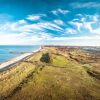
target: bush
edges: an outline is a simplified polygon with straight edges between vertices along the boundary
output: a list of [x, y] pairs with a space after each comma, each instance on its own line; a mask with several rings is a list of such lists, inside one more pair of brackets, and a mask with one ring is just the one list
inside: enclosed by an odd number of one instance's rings
[[50, 63], [51, 61], [49, 53], [45, 53], [45, 55], [44, 53], [40, 59], [41, 62]]

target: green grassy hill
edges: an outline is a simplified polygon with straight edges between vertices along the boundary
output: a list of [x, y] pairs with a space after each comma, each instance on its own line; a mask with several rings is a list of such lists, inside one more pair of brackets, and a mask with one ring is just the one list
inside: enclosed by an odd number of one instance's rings
[[[100, 72], [100, 67], [96, 66], [99, 65], [100, 65], [100, 64], [98, 61], [96, 64], [95, 60], [88, 58], [92, 55], [90, 55], [86, 52], [84, 52], [81, 50], [78, 51], [77, 49], [72, 50], [62, 49], [59, 47], [44, 47], [42, 50], [36, 53], [27, 59], [15, 65], [11, 68], [6, 71], [1, 72], [0, 75], [0, 100], [100, 100], [100, 78], [99, 80], [100, 75], [99, 70]], [[48, 53], [50, 58], [48, 63], [40, 60], [43, 55], [45, 54]], [[88, 61], [92, 60], [92, 63]]]

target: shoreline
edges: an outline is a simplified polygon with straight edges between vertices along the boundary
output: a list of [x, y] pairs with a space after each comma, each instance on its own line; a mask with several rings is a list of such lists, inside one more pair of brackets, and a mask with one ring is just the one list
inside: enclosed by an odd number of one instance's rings
[[5, 70], [5, 69], [10, 67], [11, 66], [12, 66], [17, 63], [32, 55], [37, 52], [41, 50], [42, 49], [40, 45], [40, 48], [32, 52], [28, 53], [21, 54], [21, 55], [13, 58], [9, 60], [2, 63], [0, 63], [0, 71]]

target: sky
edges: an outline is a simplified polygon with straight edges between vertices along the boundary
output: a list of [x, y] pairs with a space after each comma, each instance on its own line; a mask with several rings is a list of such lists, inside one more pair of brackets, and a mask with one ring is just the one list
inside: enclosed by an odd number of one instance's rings
[[100, 46], [100, 0], [0, 0], [0, 45], [72, 45], [79, 46]]

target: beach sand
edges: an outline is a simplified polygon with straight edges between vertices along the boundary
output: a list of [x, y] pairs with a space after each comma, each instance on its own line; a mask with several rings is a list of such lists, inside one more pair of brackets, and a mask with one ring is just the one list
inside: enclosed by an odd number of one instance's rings
[[33, 54], [34, 53], [26, 53], [22, 55], [21, 55], [10, 60], [0, 64], [0, 70], [1, 70], [7, 67], [16, 63], [29, 56]]
[[1, 71], [9, 67], [10, 66], [11, 66], [19, 62], [28, 57], [37, 52], [41, 50], [41, 46], [39, 49], [29, 53], [25, 53], [17, 57], [13, 58], [8, 61], [4, 62], [0, 64], [0, 71]]

